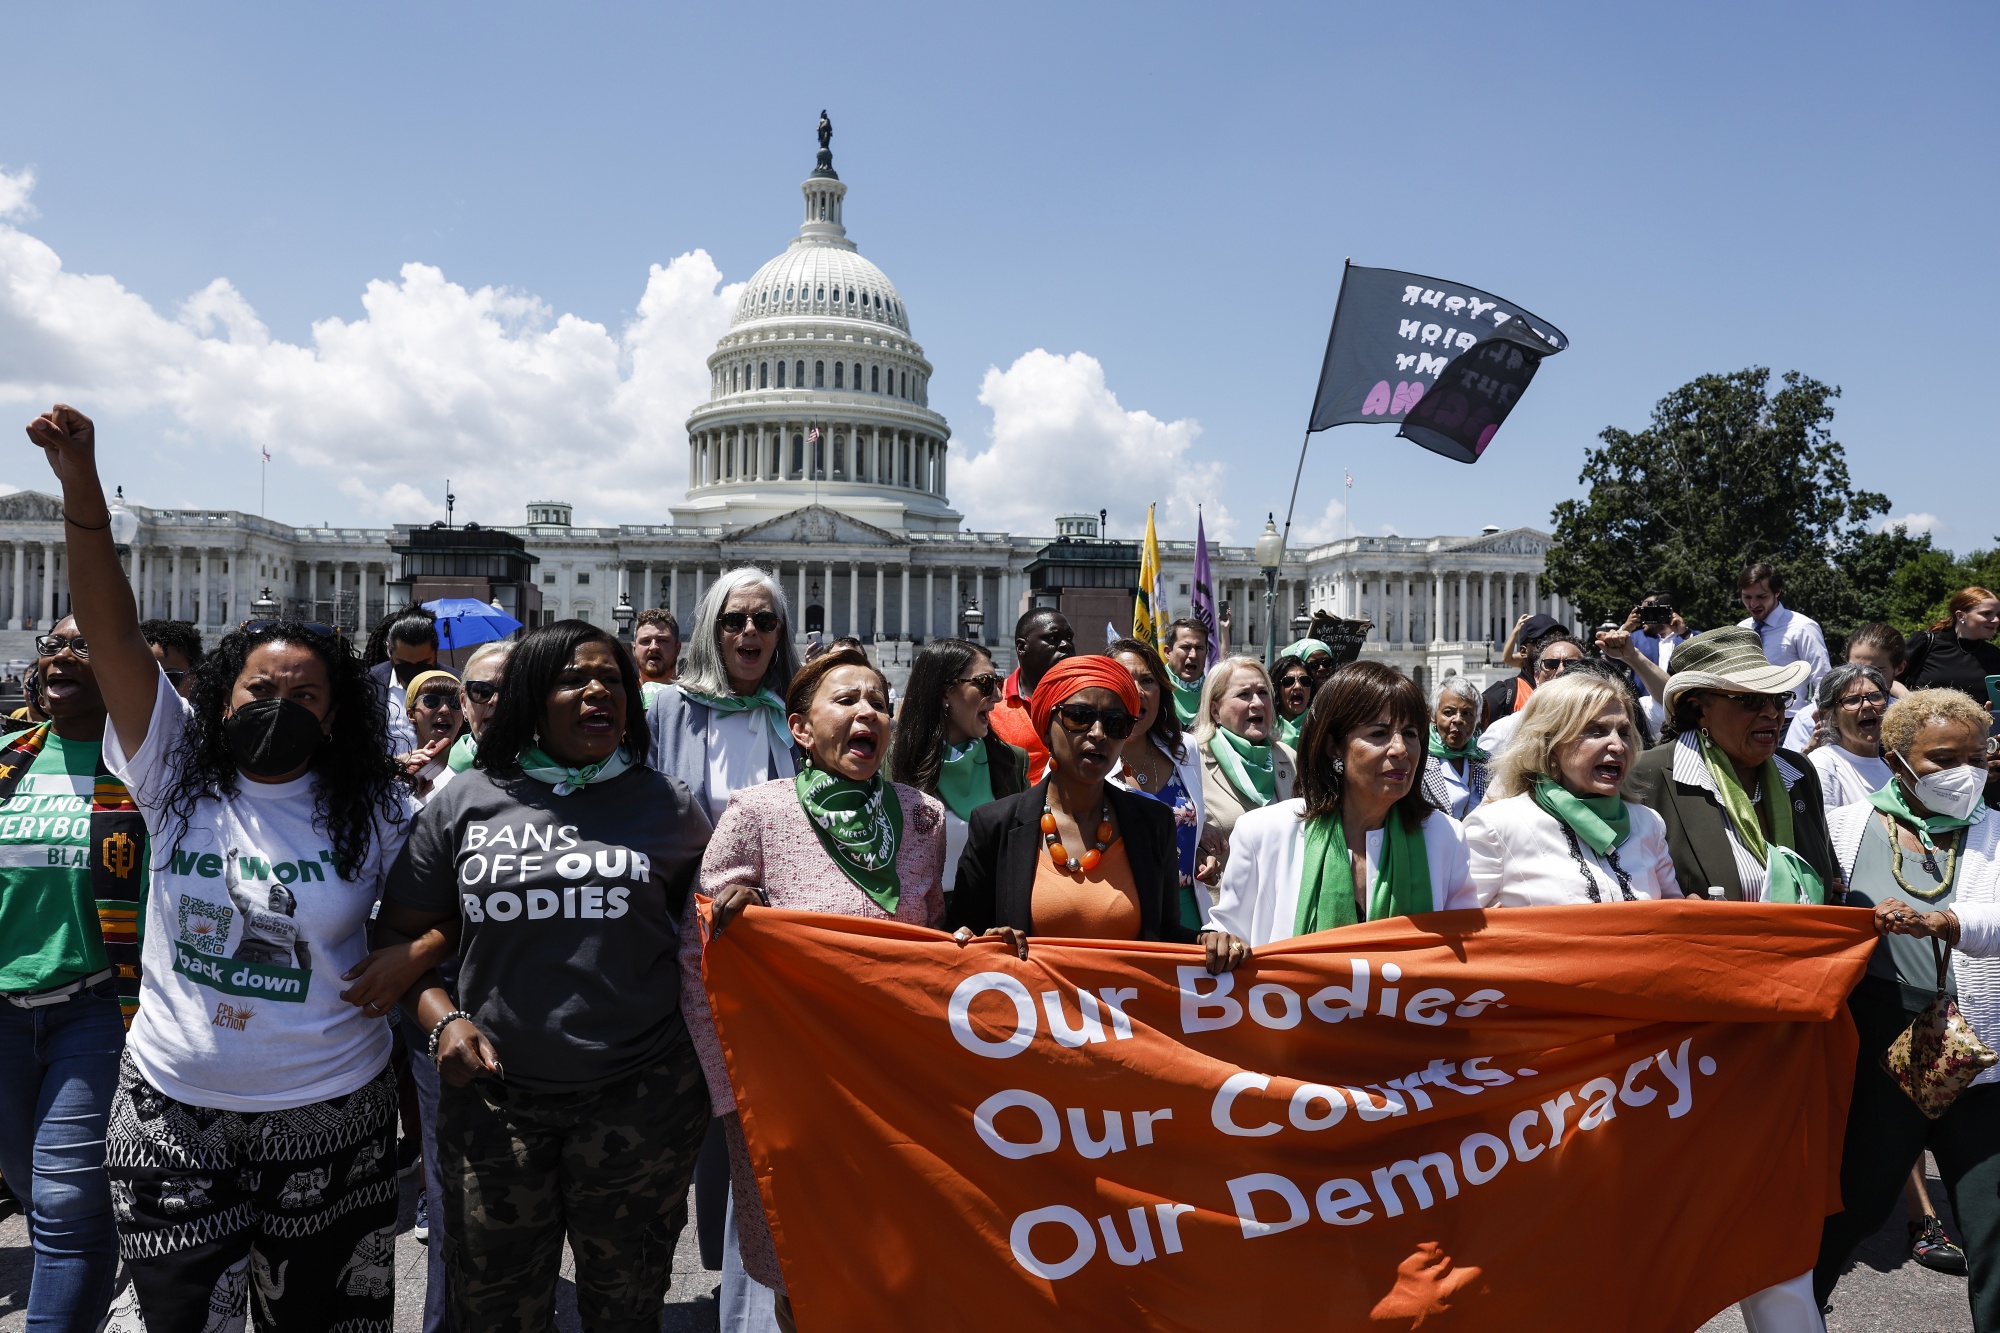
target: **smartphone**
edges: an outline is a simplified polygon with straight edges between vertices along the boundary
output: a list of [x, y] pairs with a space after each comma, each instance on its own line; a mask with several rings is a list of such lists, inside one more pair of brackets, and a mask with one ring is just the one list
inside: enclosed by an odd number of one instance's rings
[[2000, 710], [2000, 675], [1989, 675], [1984, 678], [1989, 701], [1996, 710]]

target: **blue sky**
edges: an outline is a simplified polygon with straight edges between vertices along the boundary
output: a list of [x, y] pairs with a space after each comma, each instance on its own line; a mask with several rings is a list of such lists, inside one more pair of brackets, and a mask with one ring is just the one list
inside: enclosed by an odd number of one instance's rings
[[[517, 523], [521, 503], [553, 490], [599, 521], [661, 520], [686, 479], [680, 420], [706, 384], [700, 361], [727, 319], [723, 285], [743, 281], [795, 231], [818, 110], [830, 110], [850, 232], [899, 287], [935, 371], [931, 403], [951, 420], [969, 522], [1031, 530], [1056, 510], [1110, 508], [1115, 532], [1160, 498], [1177, 537], [1195, 497], [1241, 541], [1284, 504], [1344, 259], [1438, 275], [1502, 293], [1570, 335], [1478, 466], [1432, 457], [1380, 427], [1342, 427], [1314, 438], [1298, 507], [1302, 529], [1427, 533], [1545, 522], [1602, 427], [1642, 427], [1656, 399], [1695, 374], [1756, 364], [1799, 369], [1842, 387], [1836, 426], [1856, 476], [1960, 550], [1994, 542], [1983, 474], [1997, 439], [1976, 369], [2000, 289], [1993, 260], [1996, 12], [1989, 6], [923, 6], [91, 5], [0, 10], [13, 83], [0, 154], [0, 403], [22, 416], [57, 392], [99, 409], [109, 473], [142, 500], [256, 509], [258, 447], [272, 448], [269, 512], [297, 523], [426, 518], [451, 475], [465, 516]], [[0, 470], [9, 485], [47, 484], [29, 454]], [[1330, 512], [1344, 467], [1355, 475], [1351, 515]]]

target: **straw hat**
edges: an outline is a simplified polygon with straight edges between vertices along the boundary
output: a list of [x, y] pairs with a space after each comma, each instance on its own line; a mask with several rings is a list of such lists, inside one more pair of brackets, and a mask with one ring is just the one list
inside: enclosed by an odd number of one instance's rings
[[1811, 674], [1811, 664], [1803, 661], [1775, 666], [1765, 657], [1758, 634], [1752, 629], [1734, 626], [1706, 632], [1677, 645], [1671, 657], [1663, 704], [1670, 715], [1681, 697], [1694, 689], [1761, 694], [1789, 694]]

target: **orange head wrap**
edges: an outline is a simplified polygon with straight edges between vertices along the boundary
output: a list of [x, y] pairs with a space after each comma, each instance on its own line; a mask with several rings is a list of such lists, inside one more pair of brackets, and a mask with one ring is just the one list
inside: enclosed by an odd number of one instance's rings
[[1046, 737], [1053, 710], [1084, 689], [1101, 688], [1114, 692], [1135, 720], [1142, 714], [1143, 701], [1131, 673], [1111, 657], [1100, 655], [1080, 655], [1062, 659], [1049, 669], [1034, 688], [1030, 703], [1030, 718], [1037, 736]]

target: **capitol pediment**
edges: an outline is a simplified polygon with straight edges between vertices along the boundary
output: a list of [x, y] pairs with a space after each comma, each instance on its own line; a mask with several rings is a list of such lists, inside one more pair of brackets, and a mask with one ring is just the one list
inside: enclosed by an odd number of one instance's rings
[[747, 545], [821, 545], [901, 547], [907, 543], [901, 536], [816, 503], [728, 534], [722, 539], [726, 544]]
[[1453, 549], [1460, 552], [1544, 556], [1553, 540], [1550, 536], [1533, 529], [1523, 527], [1500, 533], [1471, 539], [1455, 544]]
[[62, 505], [58, 498], [43, 493], [27, 490], [21, 490], [0, 497], [0, 520], [60, 520], [62, 516]]

